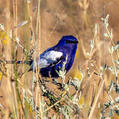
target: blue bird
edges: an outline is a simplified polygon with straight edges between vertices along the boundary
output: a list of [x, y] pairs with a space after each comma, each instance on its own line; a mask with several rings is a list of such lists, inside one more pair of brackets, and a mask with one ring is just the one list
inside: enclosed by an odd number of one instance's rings
[[[59, 77], [58, 73], [61, 68], [62, 70], [63, 64], [63, 62], [66, 62], [65, 66], [66, 74], [69, 71], [73, 64], [77, 48], [78, 41], [75, 37], [70, 35], [71, 36], [63, 36], [59, 42], [58, 43], [58, 44], [48, 49], [41, 54], [36, 60], [36, 66], [39, 67], [40, 67], [40, 74], [44, 77], [50, 77], [55, 78]], [[32, 60], [31, 60], [28, 62], [25, 63], [31, 65], [30, 69], [28, 70], [31, 71], [33, 70], [34, 61]], [[22, 61], [17, 61], [18, 64], [23, 63]]]
[[[62, 68], [64, 60], [65, 61], [66, 61], [65, 70], [66, 70], [66, 74], [70, 69], [71, 68], [74, 61], [75, 55], [76, 53], [78, 40], [73, 36], [63, 36], [59, 42], [58, 43], [58, 44], [48, 49], [41, 54], [39, 58], [37, 58], [36, 63], [39, 68], [40, 66], [40, 74], [44, 77], [52, 77], [56, 78], [59, 77], [58, 73], [61, 68]], [[33, 70], [34, 61], [33, 60], [29, 71]], [[66, 60], [66, 56], [67, 58], [67, 62]]]

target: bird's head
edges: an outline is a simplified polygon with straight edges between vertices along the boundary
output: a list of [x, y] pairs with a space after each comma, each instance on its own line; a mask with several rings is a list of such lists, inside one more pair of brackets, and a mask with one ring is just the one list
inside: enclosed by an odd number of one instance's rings
[[70, 35], [71, 36], [63, 36], [59, 42], [58, 45], [63, 46], [70, 46], [68, 47], [72, 46], [70, 47], [76, 46], [77, 48], [78, 41], [75, 37]]

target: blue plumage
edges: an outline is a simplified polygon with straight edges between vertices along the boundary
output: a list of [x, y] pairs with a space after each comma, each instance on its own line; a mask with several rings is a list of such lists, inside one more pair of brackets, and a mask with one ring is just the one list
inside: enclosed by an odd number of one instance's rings
[[[45, 51], [41, 54], [39, 58], [37, 58], [36, 62], [37, 66], [41, 67], [40, 68], [40, 72], [43, 77], [59, 77], [56, 71], [56, 70], [58, 71], [62, 68], [62, 64], [65, 60], [66, 62], [66, 57], [67, 57], [67, 61], [65, 66], [66, 72], [68, 72], [72, 66], [73, 62], [74, 62], [75, 54], [76, 53], [78, 40], [73, 36], [63, 36], [61, 40], [58, 43], [58, 44], [53, 47], [50, 48]], [[30, 68], [30, 70], [33, 70], [33, 66], [34, 62], [33, 62]]]

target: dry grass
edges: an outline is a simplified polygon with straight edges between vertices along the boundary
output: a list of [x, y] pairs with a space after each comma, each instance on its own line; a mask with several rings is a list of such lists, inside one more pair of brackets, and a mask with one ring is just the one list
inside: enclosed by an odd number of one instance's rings
[[[55, 0], [50, 1], [50, 0], [5, 0], [0, 2], [0, 71], [0, 119], [31, 119], [33, 118], [38, 119], [43, 118], [47, 119], [51, 118], [56, 119], [64, 118], [69, 119], [73, 118], [76, 119], [118, 119], [119, 113], [119, 96], [118, 98], [119, 88], [118, 76], [119, 68], [119, 50], [119, 43], [117, 43], [119, 37], [118, 10], [118, 0], [114, 0], [112, 1], [108, 0], [104, 2], [103, 0]], [[48, 48], [56, 44], [63, 35], [73, 35], [77, 37], [79, 41], [79, 44], [74, 64], [69, 73], [65, 77], [65, 69], [64, 67], [60, 73], [59, 71], [60, 79], [45, 79], [39, 75], [39, 68], [36, 69], [36, 72], [28, 72], [29, 67], [25, 64], [16, 64], [15, 62], [11, 64], [5, 61], [20, 60], [27, 61], [32, 57], [35, 61], [39, 54]]]

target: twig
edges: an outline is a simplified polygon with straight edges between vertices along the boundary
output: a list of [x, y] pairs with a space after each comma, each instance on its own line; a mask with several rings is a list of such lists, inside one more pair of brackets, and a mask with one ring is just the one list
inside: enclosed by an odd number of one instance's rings
[[100, 85], [101, 85], [99, 88], [99, 90], [95, 100], [94, 99], [94, 103], [91, 109], [90, 113], [88, 117], [88, 119], [92, 119], [93, 114], [95, 110], [95, 108], [101, 93], [105, 82], [103, 79]]
[[65, 95], [66, 95], [67, 91], [64, 91], [64, 92], [60, 100], [59, 100], [48, 108], [41, 113], [44, 113], [46, 112], [56, 105], [63, 100]]

